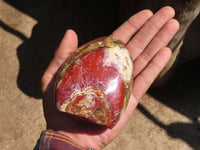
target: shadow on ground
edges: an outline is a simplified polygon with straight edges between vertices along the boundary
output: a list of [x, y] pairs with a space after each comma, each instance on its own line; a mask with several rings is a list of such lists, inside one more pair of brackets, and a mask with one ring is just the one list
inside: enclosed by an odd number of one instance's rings
[[4, 0], [8, 3], [24, 13], [32, 17], [39, 22], [33, 28], [31, 37], [27, 39], [20, 33], [14, 30], [7, 26], [1, 21], [0, 24], [5, 30], [14, 34], [23, 40], [24, 40], [23, 44], [19, 46], [17, 50], [17, 54], [20, 64], [20, 69], [17, 82], [20, 89], [26, 94], [32, 97], [37, 98], [41, 98], [40, 85], [40, 81], [41, 77], [48, 65], [53, 56], [54, 52], [58, 46], [64, 34], [67, 29], [72, 29], [76, 31], [79, 36], [79, 45], [89, 41], [95, 38], [108, 35], [118, 26], [118, 2], [115, 0], [100, 0], [102, 1], [87, 0], [81, 1], [83, 0], [55, 0], [57, 1], [51, 0], [32, 0], [28, 1], [24, 0]]
[[169, 107], [190, 119], [192, 123], [190, 124], [179, 122], [174, 123], [169, 125], [165, 125], [150, 114], [150, 111], [146, 110], [142, 105], [138, 105], [138, 109], [156, 124], [162, 128], [165, 129], [169, 136], [181, 139], [187, 143], [195, 150], [200, 150], [200, 68], [199, 70], [200, 62], [200, 46], [198, 37], [199, 33], [198, 27], [200, 24], [200, 15], [199, 15], [188, 30], [185, 37], [183, 46], [182, 47], [181, 52], [178, 57], [176, 64], [172, 68], [170, 72], [169, 80], [162, 87], [156, 88], [152, 88], [147, 92], [155, 98]]
[[196, 150], [200, 150], [200, 72], [198, 68], [199, 68], [200, 64], [200, 58], [191, 61], [184, 65], [183, 65], [176, 70], [177, 74], [173, 76], [169, 83], [162, 87], [163, 88], [151, 89], [149, 90], [149, 94], [168, 106], [169, 107], [177, 111], [185, 116], [191, 120], [190, 124], [188, 123], [176, 122], [172, 124], [166, 125], [161, 122], [151, 115], [150, 111], [146, 110], [146, 108], [141, 105], [138, 106], [138, 109], [146, 116], [151, 120], [157, 125], [162, 128], [165, 129], [169, 136], [181, 139], [187, 143], [193, 148]]
[[[89, 41], [97, 37], [108, 35], [116, 28], [119, 26], [119, 4], [117, 0], [104, 0], [100, 1], [92, 0], [67, 0], [69, 1], [61, 0], [28, 0], [30, 1], [22, 0], [6, 0], [4, 1], [26, 14], [32, 17], [39, 22], [34, 26], [31, 37], [29, 39], [19, 32], [9, 27], [1, 21], [0, 26], [9, 32], [17, 36], [23, 40], [23, 44], [18, 47], [17, 54], [20, 64], [20, 69], [17, 82], [20, 89], [26, 94], [35, 98], [41, 98], [40, 85], [40, 81], [41, 77], [53, 56], [53, 54], [61, 40], [67, 28], [68, 29], [72, 29], [76, 31], [79, 36], [79, 45]], [[200, 57], [185, 64], [183, 64], [176, 70], [169, 83], [161, 88], [149, 90], [149, 94], [168, 106], [186, 116], [192, 120], [193, 124], [186, 124], [179, 122], [168, 125], [165, 125], [151, 115], [150, 111], [146, 110], [144, 106], [140, 105], [137, 107], [140, 111], [156, 124], [167, 131], [170, 136], [175, 138], [179, 138], [189, 144], [192, 148], [197, 149], [200, 147], [200, 125], [198, 119], [200, 115], [200, 73], [199, 69], [200, 63]]]

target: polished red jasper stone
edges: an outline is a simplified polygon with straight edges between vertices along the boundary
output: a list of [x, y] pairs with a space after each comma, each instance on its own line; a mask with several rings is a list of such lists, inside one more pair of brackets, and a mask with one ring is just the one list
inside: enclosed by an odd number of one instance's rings
[[117, 59], [119, 60], [120, 55], [120, 51], [117, 53], [113, 53], [113, 49], [114, 50], [122, 48], [127, 51], [125, 57], [121, 59], [127, 59], [128, 51], [124, 47], [119, 41], [119, 40], [115, 43], [113, 42], [117, 40], [112, 37], [106, 38], [101, 38], [94, 41], [78, 49], [65, 63], [58, 74], [55, 91], [55, 95], [56, 105], [58, 110], [78, 116], [86, 119], [91, 122], [92, 122], [112, 128], [117, 122], [119, 120], [127, 105], [130, 93], [132, 76], [132, 70], [128, 70], [131, 72], [130, 82], [124, 75], [123, 70], [132, 68], [132, 63], [131, 59], [124, 61], [128, 67], [123, 64], [124, 66], [120, 68], [118, 64]]

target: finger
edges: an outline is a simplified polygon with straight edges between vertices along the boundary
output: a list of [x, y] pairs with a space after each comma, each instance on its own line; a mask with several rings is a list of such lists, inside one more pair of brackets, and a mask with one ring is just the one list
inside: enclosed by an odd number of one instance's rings
[[64, 62], [69, 55], [77, 48], [78, 41], [76, 33], [72, 30], [68, 30], [65, 34], [63, 39], [60, 44], [58, 49], [56, 51], [54, 55], [54, 57], [46, 71], [48, 73], [52, 75], [54, 75], [56, 72]]
[[133, 82], [133, 93], [137, 100], [139, 100], [141, 97], [147, 90], [150, 86], [161, 71], [167, 63], [169, 61], [171, 54], [171, 50], [169, 48], [165, 47], [166, 48], [161, 49], [154, 57], [151, 61], [141, 73], [137, 76], [135, 78]]
[[54, 58], [55, 59], [61, 61], [61, 65], [69, 55], [74, 52], [75, 49], [77, 49], [78, 43], [78, 38], [76, 33], [72, 30], [67, 30], [67, 31], [64, 36], [63, 39], [60, 44], [58, 48], [55, 53]]
[[159, 50], [166, 46], [173, 37], [178, 30], [179, 28], [179, 24], [176, 20], [172, 19], [170, 20], [169, 20], [157, 34], [150, 43], [147, 47], [142, 53], [142, 54], [138, 56], [134, 62], [134, 77], [137, 76], [155, 55]]
[[111, 34], [116, 37], [122, 41], [126, 44], [130, 39], [144, 24], [153, 14], [150, 10], [144, 10], [136, 14], [131, 17], [117, 29]]
[[127, 47], [130, 51], [133, 59], [134, 61], [146, 47], [150, 42], [152, 39], [162, 27], [167, 21], [173, 17], [175, 13], [173, 9], [173, 8], [167, 6], [159, 10], [156, 14], [151, 17], [139, 31], [131, 40], [127, 45]]
[[63, 39], [60, 44], [54, 55], [54, 57], [51, 64], [49, 65], [54, 64], [54, 67], [50, 67], [52, 66], [48, 67], [51, 68], [51, 74], [54, 74], [60, 67], [64, 62], [69, 55], [74, 52], [75, 49], [77, 49], [78, 41], [78, 39], [76, 33], [72, 30], [67, 30], [66, 34], [65, 34]]
[[46, 70], [41, 80], [42, 86], [42, 91], [44, 91], [46, 89], [47, 85], [52, 79], [57, 71], [64, 62], [69, 55], [77, 48], [78, 43], [78, 39], [76, 33], [72, 30], [67, 30], [67, 31], [64, 36], [63, 39], [60, 44], [59, 47], [56, 51], [54, 57], [50, 63], [50, 64]]

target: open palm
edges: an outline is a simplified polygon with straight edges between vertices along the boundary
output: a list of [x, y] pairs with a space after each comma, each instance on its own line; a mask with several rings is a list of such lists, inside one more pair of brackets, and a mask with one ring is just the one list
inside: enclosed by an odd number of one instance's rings
[[131, 54], [133, 59], [134, 71], [134, 75], [133, 90], [126, 110], [123, 116], [114, 128], [110, 129], [103, 127], [96, 126], [89, 124], [76, 120], [65, 114], [58, 111], [54, 104], [54, 97], [53, 93], [54, 89], [54, 82], [56, 74], [59, 69], [69, 55], [74, 52], [77, 47], [78, 40], [75, 32], [71, 30], [67, 31], [59, 47], [55, 53], [54, 57], [44, 74], [41, 81], [42, 85], [43, 99], [44, 113], [47, 123], [47, 129], [55, 130], [64, 134], [72, 138], [75, 142], [84, 147], [91, 147], [95, 149], [100, 149], [104, 147], [116, 137], [126, 124], [132, 113], [136, 107], [140, 99], [150, 86], [160, 72], [169, 60], [171, 55], [171, 51], [169, 48], [165, 47], [172, 38], [179, 28], [179, 24], [176, 20], [172, 19], [174, 15], [174, 10], [169, 7], [164, 7], [153, 15], [151, 11], [148, 10], [144, 10], [138, 13], [133, 16], [112, 33], [112, 35], [118, 38], [125, 43]]

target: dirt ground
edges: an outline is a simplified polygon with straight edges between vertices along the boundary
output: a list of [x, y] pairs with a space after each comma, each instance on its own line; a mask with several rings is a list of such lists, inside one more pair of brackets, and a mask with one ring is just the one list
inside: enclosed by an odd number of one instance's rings
[[[91, 5], [86, 5], [82, 4], [83, 8], [72, 4], [72, 1], [64, 2], [59, 0], [55, 2], [51, 0], [46, 3], [42, 1], [36, 0], [25, 1], [21, 0], [16, 1], [10, 0], [0, 0], [0, 98], [0, 150], [24, 150], [33, 149], [41, 132], [46, 126], [42, 108], [42, 102], [39, 81], [52, 56], [66, 29], [73, 28], [78, 34], [80, 39], [79, 43], [80, 45], [94, 38], [110, 34], [119, 24], [116, 18], [118, 17], [117, 8], [112, 2], [104, 0], [107, 5], [103, 6], [104, 10], [113, 9], [109, 13], [96, 6], [102, 6], [102, 3], [91, 1]], [[139, 105], [127, 125], [118, 137], [104, 149], [107, 150], [196, 150], [200, 150], [200, 68], [200, 40], [199, 35], [200, 17], [198, 17], [188, 32], [184, 42], [183, 51], [179, 56], [180, 61], [178, 67], [174, 68], [174, 73], [167, 84], [161, 88], [151, 89], [141, 100]], [[87, 11], [89, 8], [95, 15]]]

